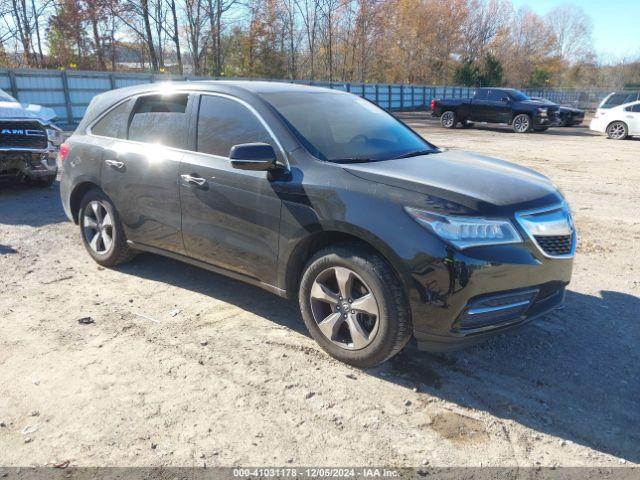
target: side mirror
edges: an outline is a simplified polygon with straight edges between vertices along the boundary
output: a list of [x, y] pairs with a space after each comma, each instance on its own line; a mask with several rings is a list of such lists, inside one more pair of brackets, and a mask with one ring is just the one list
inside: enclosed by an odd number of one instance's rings
[[277, 157], [275, 151], [271, 145], [264, 143], [248, 143], [233, 146], [230, 151], [229, 156], [232, 167], [237, 169], [259, 171], [267, 171], [277, 168]]
[[510, 101], [509, 97], [505, 97], [507, 96], [503, 97], [502, 97], [501, 101], [506, 104], [509, 104], [510, 102]]

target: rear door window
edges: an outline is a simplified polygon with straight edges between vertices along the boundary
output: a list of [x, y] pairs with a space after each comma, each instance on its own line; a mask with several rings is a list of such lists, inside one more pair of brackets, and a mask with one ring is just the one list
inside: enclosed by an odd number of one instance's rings
[[489, 90], [483, 89], [485, 90], [478, 90], [476, 91], [474, 96], [474, 100], [487, 100], [489, 94]]
[[238, 144], [262, 142], [275, 146], [267, 130], [253, 113], [239, 102], [228, 98], [210, 95], [202, 95], [200, 104], [197, 129], [197, 151], [222, 157], [228, 157], [231, 147]]
[[129, 127], [128, 138], [130, 140], [147, 143], [158, 144], [171, 147], [184, 149], [188, 148], [188, 123], [187, 107], [189, 98], [188, 94], [175, 94], [170, 96], [162, 95], [149, 95], [138, 98], [134, 107]]
[[129, 102], [127, 100], [113, 109], [100, 119], [91, 129], [91, 134], [107, 137], [122, 139], [126, 137], [126, 127], [128, 119], [129, 109]]

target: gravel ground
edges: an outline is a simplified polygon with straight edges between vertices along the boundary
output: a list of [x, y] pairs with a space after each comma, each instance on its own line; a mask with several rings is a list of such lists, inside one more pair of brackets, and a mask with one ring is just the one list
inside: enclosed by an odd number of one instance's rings
[[[138, 256], [132, 263], [110, 271], [92, 262], [81, 245], [78, 228], [64, 218], [56, 186], [46, 190], [0, 185], [0, 313], [3, 328], [0, 349], [0, 466], [53, 465], [67, 460], [78, 466], [386, 465], [391, 466], [627, 466], [640, 463], [640, 313], [640, 140], [609, 141], [582, 128], [558, 129], [542, 134], [514, 135], [507, 127], [446, 131], [424, 115], [406, 115], [405, 120], [438, 146], [478, 151], [529, 166], [551, 177], [571, 201], [580, 238], [573, 279], [564, 308], [517, 331], [461, 352], [436, 356], [418, 352], [413, 346], [383, 366], [361, 372], [327, 357], [306, 334], [295, 305], [256, 288], [149, 253]], [[82, 317], [91, 317], [94, 323], [80, 324]]]

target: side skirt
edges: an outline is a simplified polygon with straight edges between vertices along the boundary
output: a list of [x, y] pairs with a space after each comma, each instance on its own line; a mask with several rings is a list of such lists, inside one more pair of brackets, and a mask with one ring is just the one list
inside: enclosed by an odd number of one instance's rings
[[262, 288], [283, 298], [287, 298], [287, 294], [286, 290], [280, 288], [263, 282], [256, 278], [226, 269], [212, 265], [208, 263], [176, 253], [127, 240], [127, 243], [135, 250], [143, 251], [160, 255], [180, 261], [222, 275]]

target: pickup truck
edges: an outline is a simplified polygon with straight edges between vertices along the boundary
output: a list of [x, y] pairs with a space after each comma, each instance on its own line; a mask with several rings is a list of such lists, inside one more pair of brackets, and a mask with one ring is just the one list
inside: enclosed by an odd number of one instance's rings
[[514, 89], [502, 88], [478, 88], [471, 99], [455, 99], [431, 100], [432, 115], [440, 117], [441, 125], [446, 128], [454, 128], [459, 123], [466, 128], [473, 126], [473, 122], [480, 122], [506, 124], [511, 125], [515, 133], [526, 133], [532, 130], [543, 131], [559, 123], [558, 113], [559, 106], [551, 102], [532, 99], [522, 92]]
[[62, 131], [51, 121], [56, 115], [55, 111], [49, 108], [31, 104], [23, 105], [6, 92], [0, 89], [0, 180], [9, 179], [18, 179], [34, 186], [45, 187], [51, 186], [55, 181], [57, 173], [57, 167], [56, 158], [59, 147], [62, 142]]

